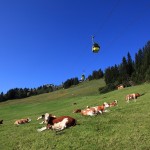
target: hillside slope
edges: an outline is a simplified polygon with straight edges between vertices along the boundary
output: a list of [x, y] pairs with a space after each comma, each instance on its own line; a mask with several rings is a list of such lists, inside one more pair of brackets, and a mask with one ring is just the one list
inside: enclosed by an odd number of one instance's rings
[[[126, 88], [121, 90], [117, 90], [104, 94], [100, 95], [98, 92], [98, 88], [104, 86], [105, 84], [103, 80], [96, 80], [94, 81], [86, 82], [79, 85], [66, 90], [64, 89], [52, 93], [44, 94], [37, 96], [30, 97], [25, 99], [19, 100], [8, 101], [0, 104], [0, 119], [4, 119], [4, 124], [0, 126], [0, 137], [2, 137], [0, 141], [0, 149], [11, 149], [26, 150], [30, 149], [37, 150], [35, 149], [42, 150], [50, 149], [60, 150], [64, 149], [69, 150], [74, 150], [79, 149], [83, 150], [92, 149], [96, 150], [101, 149], [118, 150], [123, 149], [127, 149], [129, 150], [134, 149], [139, 150], [143, 149], [145, 150], [150, 148], [150, 136], [149, 132], [150, 128], [149, 123], [150, 125], [150, 116], [149, 107], [150, 103], [149, 99], [150, 95], [150, 84], [145, 84], [137, 86], [131, 87]], [[49, 130], [41, 133], [37, 133], [37, 129], [43, 126], [36, 120], [38, 116], [46, 112], [52, 113], [57, 116], [66, 115], [72, 116], [77, 119], [78, 125], [74, 127], [70, 128], [58, 133]], [[79, 114], [73, 114], [72, 111], [78, 108], [84, 109], [87, 105], [90, 106], [100, 105], [104, 102], [111, 102], [116, 99], [118, 100], [118, 106], [109, 108], [110, 112], [94, 117], [82, 116]], [[137, 99], [137, 102], [131, 101], [129, 104], [125, 102], [125, 95], [134, 92], [138, 92], [143, 95]], [[29, 116], [32, 120], [30, 123], [17, 127], [13, 124], [16, 119], [24, 118]], [[73, 105], [74, 102], [77, 105]]]
[[42, 94], [35, 96], [30, 97], [22, 99], [14, 100], [10, 100], [3, 103], [0, 103], [0, 105], [8, 104], [23, 103], [30, 103], [35, 102], [55, 100], [69, 98], [75, 97], [79, 97], [86, 96], [95, 95], [99, 94], [98, 89], [100, 87], [106, 86], [105, 85], [105, 83], [103, 79], [98, 79], [100, 80], [85, 81], [75, 86], [73, 86], [67, 89], [61, 89], [57, 91], [52, 92], [44, 94]]

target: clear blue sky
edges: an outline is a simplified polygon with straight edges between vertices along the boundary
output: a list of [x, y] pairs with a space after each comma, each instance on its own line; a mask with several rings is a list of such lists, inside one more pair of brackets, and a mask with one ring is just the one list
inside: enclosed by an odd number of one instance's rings
[[[128, 51], [130, 52], [133, 59], [136, 52], [145, 45], [150, 38], [150, 0], [0, 0], [0, 92], [6, 92], [12, 88], [32, 88], [51, 83], [58, 85], [70, 78], [75, 77], [80, 78], [83, 73], [84, 73], [86, 77], [94, 70], [102, 69], [103, 70], [109, 66], [121, 63], [122, 57], [127, 55]], [[100, 53], [96, 54], [92, 53], [91, 48], [92, 46], [91, 35], [95, 35], [95, 41], [99, 43], [101, 47]]]

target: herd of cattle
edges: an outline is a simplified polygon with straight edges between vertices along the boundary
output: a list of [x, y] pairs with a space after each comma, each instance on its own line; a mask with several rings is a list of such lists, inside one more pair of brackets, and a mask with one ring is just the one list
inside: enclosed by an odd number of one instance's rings
[[[39, 124], [45, 124], [47, 125], [41, 128], [36, 130], [39, 132], [49, 129], [55, 130], [56, 131], [60, 131], [65, 129], [66, 128], [73, 126], [75, 126], [77, 122], [76, 119], [73, 118], [69, 116], [65, 116], [57, 117], [51, 114], [47, 113], [44, 114], [37, 118], [37, 120], [43, 119], [43, 121]], [[110, 111], [105, 108], [117, 106], [118, 102], [117, 100], [112, 101], [114, 102], [108, 103], [104, 102], [103, 105], [99, 106], [91, 107], [88, 106], [84, 109], [83, 110], [79, 109], [74, 110], [73, 113], [79, 113], [84, 116], [94, 116], [99, 114], [103, 114], [104, 112], [108, 112]], [[132, 94], [128, 94], [126, 97], [126, 102], [130, 103], [128, 102], [131, 100], [132, 100], [136, 101], [137, 97], [142, 96], [138, 93], [134, 93]], [[31, 122], [31, 119], [29, 118], [25, 118], [27, 119], [22, 119], [16, 120], [14, 124], [17, 125], [23, 124]], [[0, 120], [0, 124], [3, 124], [3, 120]]]

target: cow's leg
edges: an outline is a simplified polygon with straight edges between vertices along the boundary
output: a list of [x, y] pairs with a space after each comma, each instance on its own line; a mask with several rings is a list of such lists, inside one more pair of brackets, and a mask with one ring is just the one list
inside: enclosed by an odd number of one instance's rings
[[41, 132], [47, 129], [47, 127], [43, 127], [41, 128], [36, 130], [39, 132]]
[[109, 112], [111, 110], [105, 110], [102, 112]]
[[65, 125], [61, 125], [59, 129], [57, 130], [59, 131], [63, 130], [67, 127]]
[[136, 101], [136, 95], [134, 93], [133, 97], [135, 103]]
[[129, 103], [130, 97], [127, 98], [127, 103]]
[[42, 123], [38, 123], [40, 124], [44, 124], [44, 121], [40, 122]]
[[101, 114], [102, 114], [102, 111], [101, 110], [97, 111]]
[[42, 119], [42, 116], [41, 116], [36, 119], [38, 120]]
[[87, 114], [90, 116], [95, 116], [96, 114], [91, 112]]

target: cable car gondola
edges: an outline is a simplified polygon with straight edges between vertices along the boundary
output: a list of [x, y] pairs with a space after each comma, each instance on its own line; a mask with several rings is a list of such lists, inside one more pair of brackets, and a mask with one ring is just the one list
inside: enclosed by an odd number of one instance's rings
[[94, 36], [92, 36], [92, 44], [93, 42], [92, 51], [94, 53], [98, 53], [100, 49], [100, 46], [96, 43], [94, 41]]

